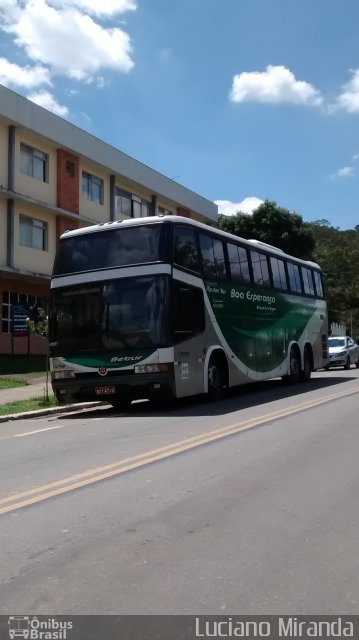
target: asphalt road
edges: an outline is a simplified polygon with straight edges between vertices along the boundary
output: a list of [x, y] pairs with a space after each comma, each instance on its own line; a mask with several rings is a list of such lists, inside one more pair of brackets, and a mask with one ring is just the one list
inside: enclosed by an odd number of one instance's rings
[[185, 614], [359, 614], [359, 426], [359, 370], [316, 372], [311, 383], [287, 388], [278, 381], [240, 389], [214, 405], [192, 400], [158, 408], [138, 402], [124, 415], [106, 407], [48, 418], [0, 424], [0, 613], [65, 614]]

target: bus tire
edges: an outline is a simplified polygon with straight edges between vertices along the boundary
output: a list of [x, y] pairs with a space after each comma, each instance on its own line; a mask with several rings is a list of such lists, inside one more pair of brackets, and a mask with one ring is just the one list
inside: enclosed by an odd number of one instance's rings
[[290, 352], [290, 356], [289, 360], [290, 364], [290, 373], [283, 377], [283, 381], [287, 384], [294, 384], [298, 382], [300, 378], [300, 357], [298, 352], [296, 348], [292, 347]]
[[207, 399], [210, 401], [214, 401], [218, 400], [221, 396], [223, 391], [224, 383], [224, 378], [223, 369], [219, 357], [214, 354], [210, 358], [208, 366], [208, 386]]
[[304, 350], [303, 359], [303, 368], [301, 372], [300, 373], [300, 380], [304, 382], [306, 382], [310, 380], [312, 371], [312, 359], [310, 350], [307, 346]]

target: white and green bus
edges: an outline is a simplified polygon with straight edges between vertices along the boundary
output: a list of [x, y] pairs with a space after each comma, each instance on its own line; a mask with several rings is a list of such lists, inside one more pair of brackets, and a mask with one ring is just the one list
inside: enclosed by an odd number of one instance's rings
[[51, 283], [50, 308], [50, 346], [52, 383], [58, 402], [65, 403], [103, 399], [119, 409], [140, 398], [181, 397], [206, 394], [213, 400], [226, 388], [277, 377], [293, 382], [309, 380], [312, 371], [327, 364], [327, 313], [320, 268], [317, 264], [297, 259], [269, 245], [252, 240], [245, 240], [196, 221], [178, 216], [161, 215], [152, 217], [105, 223], [64, 233], [60, 239]]

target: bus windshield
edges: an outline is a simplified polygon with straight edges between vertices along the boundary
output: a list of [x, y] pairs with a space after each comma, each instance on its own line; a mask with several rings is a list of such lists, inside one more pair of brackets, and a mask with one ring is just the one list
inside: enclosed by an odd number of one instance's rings
[[159, 275], [120, 280], [109, 280], [99, 283], [89, 283], [79, 286], [53, 291], [51, 297], [50, 326], [50, 345], [52, 355], [90, 352], [117, 349], [131, 349], [168, 346], [168, 324], [167, 320], [169, 281], [167, 276]]
[[122, 227], [61, 238], [56, 255], [53, 274], [54, 277], [69, 274], [123, 266], [163, 261], [163, 254], [165, 243], [161, 241], [165, 225], [158, 224], [140, 225], [134, 227]]

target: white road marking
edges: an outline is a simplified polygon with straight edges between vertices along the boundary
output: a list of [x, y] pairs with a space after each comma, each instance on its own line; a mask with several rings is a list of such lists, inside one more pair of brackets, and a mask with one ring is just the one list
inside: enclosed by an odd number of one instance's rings
[[57, 425], [59, 426], [50, 427], [42, 429], [40, 429], [28, 432], [17, 434], [14, 435], [15, 438], [22, 437], [39, 433], [57, 429], [61, 428], [65, 425]]

